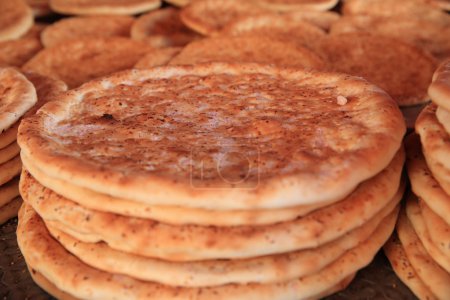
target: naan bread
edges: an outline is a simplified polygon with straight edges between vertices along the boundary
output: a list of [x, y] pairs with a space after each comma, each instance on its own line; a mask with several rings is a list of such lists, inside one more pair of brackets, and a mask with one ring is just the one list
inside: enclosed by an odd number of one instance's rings
[[450, 197], [440, 186], [438, 182], [434, 178], [429, 169], [421, 151], [420, 139], [417, 135], [413, 134], [408, 136], [406, 140], [407, 162], [407, 170], [413, 192], [420, 198], [435, 212], [450, 225]]
[[82, 38], [65, 42], [50, 48], [46, 48], [40, 52], [23, 66], [24, 71], [31, 71], [62, 80], [71, 88], [77, 87], [83, 83], [102, 76], [108, 75], [115, 72], [133, 67], [135, 63], [149, 51], [154, 49], [142, 42], [132, 40], [126, 38], [116, 37], [102, 38], [98, 37], [96, 38]]
[[134, 18], [127, 16], [88, 16], [65, 18], [58, 21], [48, 26], [42, 33], [41, 38], [42, 42], [45, 47], [52, 47], [59, 44], [64, 43], [70, 40], [89, 37], [129, 37]]
[[321, 294], [338, 284], [369, 263], [375, 254], [391, 233], [393, 228], [384, 223], [370, 239], [349, 251], [332, 264], [313, 275], [276, 284], [248, 284], [244, 285], [230, 284], [216, 287], [188, 288], [175, 287], [149, 282], [139, 281], [126, 276], [119, 276], [101, 271], [88, 266], [70, 254], [57, 242], [50, 236], [42, 221], [30, 207], [25, 206], [20, 213], [18, 229], [18, 242], [21, 250], [29, 267], [42, 274], [59, 289], [79, 298], [86, 299], [142, 298], [171, 299], [185, 299], [194, 298], [199, 300], [206, 299], [260, 300], [293, 299], [309, 299], [316, 295]]
[[400, 106], [408, 106], [426, 102], [429, 98], [427, 92], [428, 87], [431, 82], [431, 78], [436, 66], [435, 61], [432, 57], [425, 52], [415, 47], [397, 40], [386, 37], [357, 32], [337, 35], [331, 35], [319, 43], [319, 50], [327, 61], [333, 70], [357, 76], [361, 76], [385, 90]]
[[14, 198], [19, 196], [19, 187], [18, 189], [19, 179], [15, 178], [0, 186], [0, 207], [4, 206], [5, 205], [10, 202]]
[[97, 0], [93, 1], [89, 0], [50, 0], [51, 9], [59, 13], [65, 14], [86, 15], [132, 15], [142, 13], [151, 10], [159, 8], [161, 4], [161, 0]]
[[23, 35], [30, 29], [34, 22], [32, 13], [31, 9], [27, 5], [24, 0], [4, 0], [0, 2], [0, 41], [16, 39]]
[[441, 63], [441, 64], [438, 68], [433, 75], [433, 81], [429, 87], [428, 92], [433, 102], [444, 109], [448, 111], [450, 110], [450, 58]]
[[196, 33], [184, 25], [180, 19], [179, 10], [172, 8], [164, 8], [166, 9], [157, 10], [140, 16], [134, 23], [131, 29], [131, 37], [134, 39], [144, 41], [154, 47], [171, 47], [184, 46], [192, 41], [200, 38], [200, 34]]
[[182, 51], [169, 62], [170, 65], [192, 65], [210, 62], [247, 63], [255, 63], [275, 65], [279, 67], [289, 67], [303, 69], [307, 69], [324, 70], [326, 66], [325, 62], [311, 50], [288, 41], [282, 41], [275, 39], [271, 36], [267, 37], [263, 36], [220, 36], [222, 37], [207, 38], [195, 41], [184, 47]]
[[415, 128], [420, 137], [423, 151], [427, 164], [436, 180], [437, 180], [446, 193], [450, 195], [450, 144], [449, 135], [438, 121], [436, 117], [436, 105], [430, 104], [423, 109], [416, 122]]
[[439, 106], [438, 106], [436, 110], [436, 117], [441, 125], [442, 125], [448, 134], [450, 135], [450, 112], [444, 108]]
[[12, 179], [16, 176], [20, 174], [22, 167], [20, 156], [17, 156], [12, 159], [2, 164], [0, 164], [0, 186], [6, 183]]
[[[23, 120], [18, 141], [25, 156], [32, 157], [35, 165], [49, 175], [101, 193], [154, 205], [175, 205], [211, 209], [259, 209], [278, 208], [340, 200], [350, 193], [361, 182], [377, 174], [387, 166], [401, 145], [405, 124], [395, 103], [381, 90], [361, 79], [341, 74], [319, 73], [257, 65], [205, 64], [194, 66], [172, 67], [128, 71], [86, 84], [61, 96], [58, 101], [47, 104], [37, 116]], [[201, 178], [198, 170], [189, 168], [191, 159], [204, 162]], [[347, 100], [343, 105], [337, 104], [338, 96]]]
[[385, 253], [391, 264], [394, 271], [403, 283], [408, 286], [418, 298], [423, 299], [433, 300], [437, 300], [437, 298], [419, 277], [408, 259], [401, 243], [395, 233], [383, 247]]
[[10, 219], [16, 217], [20, 208], [22, 204], [22, 201], [20, 197], [17, 197], [12, 200], [6, 204], [0, 207], [0, 225], [4, 224], [6, 222]]
[[0, 164], [2, 164], [13, 158], [18, 155], [20, 151], [20, 147], [18, 146], [16, 142], [12, 142], [12, 143], [4, 148], [0, 149]]
[[122, 274], [138, 279], [156, 282], [169, 285], [189, 287], [215, 286], [233, 283], [270, 283], [281, 282], [296, 278], [314, 274], [332, 263], [346, 252], [367, 240], [383, 222], [393, 227], [398, 213], [398, 207], [387, 216], [377, 215], [365, 224], [338, 239], [319, 247], [295, 252], [238, 260], [212, 260], [193, 262], [170, 262], [131, 254], [115, 250], [104, 243], [85, 243], [46, 223], [46, 225], [52, 236], [60, 242], [65, 249], [90, 266], [111, 273]]
[[295, 10], [304, 11], [325, 11], [331, 9], [340, 1], [336, 0], [256, 0], [254, 1], [258, 6], [266, 7], [272, 10], [279, 11], [291, 11]]
[[2, 134], [11, 127], [37, 102], [37, 98], [35, 89], [31, 82], [29, 82], [25, 76], [13, 68], [0, 68], [0, 133]]
[[135, 64], [134, 68], [141, 69], [149, 69], [154, 67], [163, 66], [167, 65], [173, 57], [174, 58], [183, 48], [181, 47], [167, 47], [155, 49], [150, 51], [145, 55]]

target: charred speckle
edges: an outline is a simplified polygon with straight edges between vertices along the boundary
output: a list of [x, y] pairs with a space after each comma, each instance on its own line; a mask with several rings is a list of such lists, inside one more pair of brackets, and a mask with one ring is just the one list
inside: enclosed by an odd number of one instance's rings
[[100, 118], [108, 120], [113, 120], [113, 118], [114, 120], [113, 115], [109, 114], [102, 114], [104, 115]]

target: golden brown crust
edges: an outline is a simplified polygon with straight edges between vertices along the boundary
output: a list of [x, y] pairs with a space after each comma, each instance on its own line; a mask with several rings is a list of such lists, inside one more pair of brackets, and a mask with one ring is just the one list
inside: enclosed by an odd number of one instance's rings
[[401, 106], [415, 105], [419, 103], [423, 103], [428, 100], [427, 89], [431, 81], [431, 77], [435, 68], [435, 62], [433, 58], [425, 52], [410, 45], [397, 40], [385, 37], [356, 32], [329, 36], [320, 43], [320, 50], [327, 59], [333, 70], [363, 77], [369, 81], [379, 86], [383, 89]]
[[183, 46], [194, 40], [199, 39], [200, 35], [187, 27], [181, 21], [178, 10], [174, 8], [164, 8], [166, 9], [157, 10], [141, 16], [135, 21], [131, 29], [131, 36], [133, 39], [145, 41], [154, 47], [172, 47]]
[[15, 124], [8, 129], [2, 133], [0, 135], [0, 149], [3, 148], [16, 141], [19, 124], [19, 122], [16, 122]]
[[306, 11], [295, 11], [291, 12], [281, 13], [271, 12], [248, 16], [243, 16], [238, 18], [226, 25], [223, 29], [223, 33], [238, 31], [242, 28], [250, 28], [254, 24], [262, 24], [269, 23], [274, 20], [280, 23], [287, 22], [288, 24], [293, 21], [293, 23], [302, 21], [310, 23], [326, 31], [328, 31], [333, 23], [338, 21], [341, 16], [337, 13], [328, 11], [324, 12]]
[[331, 34], [337, 34], [349, 32], [364, 32], [381, 35], [398, 39], [411, 44], [419, 48], [429, 52], [438, 59], [444, 59], [450, 55], [450, 41], [448, 37], [450, 34], [450, 26], [447, 24], [443, 24], [436, 20], [427, 20], [415, 19], [408, 16], [398, 17], [382, 17], [362, 15], [353, 15], [343, 17], [332, 25]]
[[259, 7], [250, 1], [230, 0], [205, 0], [203, 1], [194, 1], [189, 3], [181, 12], [180, 16], [183, 23], [194, 31], [204, 35], [217, 35], [226, 25], [239, 17], [258, 14], [271, 11], [266, 8]]
[[0, 207], [0, 226], [9, 220], [17, 216], [19, 209], [22, 204], [22, 201], [20, 197], [17, 197], [12, 200], [6, 204]]
[[0, 68], [0, 133], [4, 133], [8, 129], [15, 123], [37, 102], [37, 98], [35, 89], [31, 82], [29, 82], [25, 76], [13, 68]]
[[183, 50], [170, 61], [168, 65], [193, 65], [201, 63], [213, 62], [244, 63], [255, 63], [275, 65], [279, 67], [288, 67], [306, 69], [324, 70], [326, 66], [325, 62], [311, 50], [282, 39], [281, 40], [275, 39], [271, 36], [250, 36], [224, 36], [212, 38], [207, 38], [192, 42], [183, 48]]
[[278, 11], [290, 11], [294, 10], [315, 11], [324, 11], [332, 9], [340, 1], [336, 0], [259, 0], [255, 3], [261, 7], [265, 7], [271, 10]]
[[423, 156], [421, 150], [420, 138], [415, 134], [411, 134], [406, 140], [407, 160], [407, 170], [413, 192], [430, 206], [430, 208], [450, 224], [450, 197], [440, 186], [431, 173]]
[[85, 16], [83, 17], [72, 17], [63, 19], [48, 26], [42, 33], [41, 38], [42, 42], [45, 47], [51, 47], [63, 42], [74, 39], [90, 37], [129, 37], [132, 24], [134, 20], [132, 17], [124, 16]]
[[436, 110], [436, 117], [439, 122], [444, 128], [449, 135], [450, 135], [450, 111], [449, 111], [444, 108], [440, 106], [438, 106]]
[[20, 196], [19, 191], [18, 185], [19, 183], [19, 178], [15, 178], [0, 186], [0, 207], [4, 206], [16, 197]]
[[144, 55], [153, 48], [141, 42], [119, 37], [112, 37], [108, 38], [85, 38], [69, 41], [51, 48], [44, 49], [23, 66], [24, 71], [31, 71], [62, 80], [71, 88], [76, 87], [90, 80], [122, 70], [130, 68]]
[[44, 27], [42, 24], [35, 24], [25, 35], [18, 39], [14, 40], [0, 41], [0, 67], [11, 66], [20, 67], [35, 55], [38, 51], [42, 49], [42, 45], [40, 41], [40, 33]]
[[[46, 105], [37, 116], [23, 121], [19, 133], [19, 144], [26, 155], [33, 158], [36, 165], [50, 175], [99, 192], [156, 205], [176, 205], [220, 209], [254, 209], [293, 206], [341, 199], [352, 191], [358, 183], [375, 175], [388, 165], [400, 146], [405, 127], [401, 114], [395, 103], [384, 92], [363, 80], [345, 75], [328, 73], [318, 73], [256, 65], [207, 64], [195, 66], [172, 67], [127, 71], [85, 85], [62, 96], [59, 101]], [[195, 161], [208, 157], [205, 161], [204, 178], [175, 162], [184, 157], [188, 159], [193, 147], [200, 144], [207, 149], [196, 153]], [[213, 122], [205, 116], [193, 124], [191, 115], [196, 115], [201, 102], [205, 103], [205, 114], [212, 103], [223, 106], [223, 115], [211, 115]], [[250, 174], [242, 182], [242, 164], [249, 165], [233, 151], [227, 153], [231, 141], [234, 148], [253, 157], [257, 154], [259, 165], [251, 164]], [[266, 100], [257, 111], [242, 110], [241, 117], [236, 117], [237, 111], [249, 105], [248, 99], [257, 87]], [[107, 137], [132, 147], [118, 148], [105, 141]], [[228, 158], [233, 159], [218, 172], [215, 162]], [[223, 97], [209, 98], [203, 89], [211, 89]], [[336, 103], [338, 94], [348, 98], [348, 103], [342, 106]], [[151, 103], [142, 95], [146, 90], [156, 94]], [[227, 88], [233, 85], [249, 86], [249, 90]], [[224, 152], [228, 157], [215, 157], [211, 154]], [[229, 124], [234, 118], [233, 129], [235, 133], [230, 134]], [[265, 148], [263, 141], [273, 141], [269, 148]], [[92, 155], [92, 145], [101, 155]], [[133, 110], [119, 108], [133, 104]], [[185, 94], [187, 86], [197, 86]], [[277, 109], [277, 118], [269, 112]], [[155, 101], [160, 101], [162, 106], [154, 106]], [[171, 135], [171, 140], [158, 137]], [[159, 116], [152, 119], [147, 117], [155, 114]], [[166, 101], [170, 93], [172, 101]], [[166, 116], [165, 122], [158, 117]], [[57, 142], [63, 137], [64, 144]], [[144, 164], [152, 167], [143, 169]], [[290, 147], [285, 140], [291, 140]]]
[[98, 0], [94, 1], [88, 0], [50, 0], [50, 5], [53, 11], [65, 14], [86, 15], [130, 15], [137, 14], [159, 8], [161, 4], [161, 0]]
[[390, 214], [384, 217], [377, 215], [365, 224], [350, 232], [338, 239], [319, 247], [293, 252], [240, 260], [212, 260], [193, 262], [178, 262], [174, 263], [132, 254], [112, 249], [106, 243], [85, 243], [46, 223], [51, 235], [61, 243], [63, 247], [88, 265], [107, 272], [126, 275], [137, 279], [156, 282], [169, 285], [189, 287], [215, 286], [233, 283], [273, 283], [314, 274], [335, 261], [347, 251], [366, 241], [384, 221], [393, 228], [398, 212], [398, 206]]
[[418, 276], [430, 290], [439, 299], [445, 299], [450, 293], [450, 274], [443, 269], [430, 257], [417, 235], [408, 218], [404, 209], [403, 209], [400, 214], [398, 222], [396, 227], [399, 238], [402, 244], [407, 257]]
[[150, 51], [145, 55], [135, 64], [134, 68], [141, 69], [147, 69], [160, 66], [164, 66], [168, 64], [170, 60], [180, 53], [183, 48], [181, 47], [167, 47], [165, 48], [154, 49]]
[[349, 251], [337, 261], [330, 265], [316, 274], [276, 284], [249, 284], [243, 285], [231, 284], [218, 287], [192, 288], [173, 287], [154, 283], [135, 280], [126, 276], [118, 276], [97, 270], [86, 265], [70, 254], [54, 240], [50, 236], [42, 221], [31, 208], [25, 206], [20, 215], [18, 229], [18, 243], [28, 265], [45, 276], [60, 289], [81, 298], [97, 299], [114, 298], [122, 299], [126, 297], [167, 299], [189, 299], [194, 298], [199, 300], [210, 299], [222, 300], [227, 299], [244, 300], [255, 300], [300, 299], [308, 299], [329, 289], [369, 263], [381, 245], [385, 242], [392, 230], [387, 223], [368, 241]]
[[242, 18], [228, 25], [223, 30], [221, 34], [235, 36], [261, 36], [290, 41], [298, 45], [307, 47], [316, 43], [327, 35], [325, 31], [318, 27], [304, 20], [303, 16], [297, 17], [297, 15], [280, 14], [278, 15], [266, 15]]
[[418, 134], [419, 134], [425, 159], [433, 174], [447, 194], [450, 194], [450, 143], [449, 136], [445, 129], [438, 121], [436, 117], [436, 105], [432, 103], [425, 107], [422, 111], [417, 119], [415, 129]]
[[[131, 218], [87, 209], [43, 187], [26, 172], [21, 178], [20, 189], [23, 199], [35, 208], [46, 221], [57, 221], [72, 231], [68, 233], [82, 240], [91, 242], [104, 241], [113, 248], [127, 252], [174, 261], [186, 261], [227, 258], [244, 258], [286, 252], [315, 247], [335, 239], [365, 223], [379, 212], [384, 216], [391, 212], [403, 195], [403, 184], [398, 190], [402, 158], [397, 156], [392, 167], [385, 170], [377, 177], [376, 181], [363, 183], [357, 190], [344, 200], [294, 220], [270, 225], [224, 227], [191, 225], [174, 226], [147, 219]], [[84, 237], [85, 233], [90, 237], [87, 241]]]
[[449, 58], [442, 62], [433, 75], [433, 81], [429, 87], [428, 92], [433, 102], [440, 106], [445, 110], [450, 111], [450, 58]]
[[409, 287], [418, 298], [422, 299], [433, 300], [437, 300], [436, 297], [419, 277], [408, 259], [404, 250], [396, 234], [394, 234], [383, 247], [384, 252], [389, 260], [394, 271], [403, 283]]
[[0, 41], [16, 39], [23, 35], [30, 29], [33, 24], [33, 17], [31, 9], [27, 5], [24, 0], [9, 0], [7, 1], [0, 1]]
[[0, 164], [2, 164], [18, 155], [20, 151], [20, 149], [16, 142], [12, 142], [12, 143], [4, 148], [0, 149]]
[[0, 164], [0, 186], [8, 182], [18, 175], [20, 174], [22, 167], [20, 156], [17, 156], [12, 159], [2, 164]]

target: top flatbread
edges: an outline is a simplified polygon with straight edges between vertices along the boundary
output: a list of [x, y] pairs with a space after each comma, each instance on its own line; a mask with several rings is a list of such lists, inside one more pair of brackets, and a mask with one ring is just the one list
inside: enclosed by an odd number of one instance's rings
[[187, 27], [182, 23], [179, 14], [179, 10], [172, 8], [167, 8], [165, 9], [157, 10], [141, 16], [135, 21], [131, 29], [131, 36], [133, 39], [146, 41], [146, 42], [155, 47], [164, 47], [183, 46], [196, 39], [200, 38], [200, 35]]
[[33, 24], [33, 17], [31, 9], [27, 5], [23, 0], [4, 0], [0, 2], [0, 41], [8, 40], [12, 39], [16, 39], [23, 35], [30, 29]]
[[85, 85], [66, 94], [58, 101], [46, 105], [38, 115], [22, 122], [18, 140], [24, 154], [34, 159], [35, 165], [50, 175], [96, 191], [119, 197], [153, 204], [176, 205], [207, 208], [248, 209], [282, 207], [340, 199], [351, 192], [360, 182], [375, 175], [386, 167], [400, 146], [405, 129], [403, 118], [395, 103], [385, 92], [361, 79], [339, 74], [318, 73], [249, 64], [210, 63], [202, 65], [126, 71]]
[[47, 27], [42, 33], [41, 38], [42, 42], [45, 47], [51, 47], [57, 44], [73, 39], [88, 37], [109, 37], [116, 36], [129, 37], [131, 26], [134, 20], [132, 17], [124, 16], [85, 16], [83, 17], [75, 17], [63, 19]]
[[433, 76], [433, 81], [429, 87], [428, 92], [433, 102], [440, 106], [442, 106], [445, 110], [450, 111], [450, 58], [444, 60], [435, 72]]
[[435, 68], [435, 61], [430, 55], [410, 45], [397, 40], [381, 36], [371, 35], [363, 33], [346, 33], [348, 34], [332, 35], [325, 39], [320, 44], [320, 50], [331, 66], [334, 70], [354, 75], [361, 76], [385, 90], [401, 106], [407, 106], [425, 102], [428, 100], [427, 89]]
[[32, 83], [28, 81], [26, 77], [14, 69], [12, 68], [0, 68], [0, 133], [4, 132], [22, 117], [37, 101], [36, 91]]
[[124, 38], [116, 37], [102, 38], [98, 37], [96, 38], [85, 38], [73, 40], [60, 44], [54, 47], [44, 49], [23, 66], [23, 70], [36, 72], [44, 75], [62, 80], [71, 88], [76, 87], [89, 80], [115, 72], [133, 67], [135, 63], [149, 51], [154, 49], [142, 42]]
[[284, 41], [262, 36], [242, 36], [232, 37], [225, 36], [223, 37], [207, 38], [193, 42], [188, 45], [168, 63], [171, 65], [182, 65], [203, 63], [210, 62], [228, 62], [232, 63], [243, 62], [252, 63], [271, 64], [283, 67], [291, 67], [321, 70], [325, 69], [325, 64], [323, 60], [312, 51], [304, 47]]
[[313, 11], [325, 11], [333, 8], [340, 1], [336, 0], [256, 0], [255, 2], [260, 6], [270, 8], [268, 9], [279, 11], [290, 11], [294, 10]]
[[260, 7], [251, 1], [229, 0], [205, 0], [201, 1], [193, 1], [182, 10], [180, 15], [182, 22], [195, 31], [205, 35], [216, 35], [230, 22], [240, 17], [258, 14], [271, 11], [269, 9]]
[[50, 7], [55, 11], [64, 14], [87, 15], [99, 15], [103, 14], [108, 15], [131, 15], [140, 13], [158, 8], [161, 4], [161, 0], [94, 0], [96, 1], [88, 0], [50, 0]]

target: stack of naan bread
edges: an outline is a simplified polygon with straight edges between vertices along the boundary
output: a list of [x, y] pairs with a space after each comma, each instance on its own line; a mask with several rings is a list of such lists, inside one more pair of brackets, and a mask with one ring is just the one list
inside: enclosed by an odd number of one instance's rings
[[404, 187], [401, 181], [404, 153], [401, 146], [405, 125], [397, 105], [385, 92], [357, 77], [249, 64], [208, 63], [203, 65], [162, 67], [150, 70], [130, 70], [90, 82], [70, 91], [42, 108], [36, 115], [22, 121], [18, 137], [24, 167], [19, 187], [25, 203], [19, 215], [18, 242], [33, 277], [44, 289], [58, 296], [64, 293], [79, 299], [189, 299], [308, 299], [321, 297], [344, 288], [359, 270], [369, 263], [392, 233]]
[[[193, 0], [165, 1], [179, 7], [162, 7], [161, 0], [10, 0], [0, 2], [0, 68], [5, 79], [0, 84], [0, 112], [10, 115], [1, 125], [0, 160], [0, 204], [9, 204], [16, 213], [19, 203], [16, 176], [21, 167], [15, 140], [19, 120], [23, 119], [18, 138], [23, 166], [20, 188], [25, 203], [19, 216], [18, 241], [34, 280], [55, 297], [65, 299], [121, 299], [136, 298], [167, 299], [316, 299], [346, 287], [359, 269], [368, 264], [393, 231], [404, 186], [400, 177], [405, 156], [401, 144], [405, 130], [399, 109], [417, 111], [430, 99], [426, 92], [438, 63], [450, 54], [450, 21], [445, 0], [344, 0], [340, 12], [327, 11], [338, 5], [338, 0]], [[437, 75], [429, 94], [440, 107], [428, 106], [417, 123], [427, 163], [440, 186], [445, 190], [448, 130], [435, 125], [448, 123], [450, 107], [441, 92], [445, 75]], [[411, 239], [414, 229], [427, 250], [439, 266], [446, 263], [445, 244], [436, 243], [446, 235], [444, 199], [436, 206], [410, 201], [398, 225]], [[412, 173], [422, 175], [422, 186], [439, 186], [423, 169], [425, 164], [413, 139], [407, 145]], [[442, 275], [433, 296], [439, 297], [448, 292]], [[51, 24], [35, 22], [33, 18], [57, 13], [71, 16], [42, 18]], [[449, 197], [440, 189], [425, 189], [433, 197]], [[399, 244], [390, 244], [398, 259], [402, 254]], [[418, 192], [411, 171], [413, 191], [421, 198], [427, 198]], [[438, 226], [439, 230], [427, 234], [426, 226]], [[31, 104], [33, 85], [38, 103]], [[54, 99], [36, 115], [37, 107]], [[435, 74], [445, 74], [445, 67]]]
[[408, 155], [407, 168], [411, 184], [412, 192], [407, 196], [406, 205], [400, 216], [397, 226], [397, 237], [393, 237], [385, 247], [385, 251], [399, 277], [403, 280], [420, 299], [447, 299], [450, 294], [450, 162], [450, 120], [447, 113], [450, 108], [450, 59], [443, 62], [434, 75], [433, 82], [429, 88], [429, 93], [433, 102], [424, 109], [419, 116], [416, 123], [416, 131], [418, 135], [410, 135], [406, 143]]
[[0, 224], [2, 224], [11, 218], [16, 216], [19, 208], [22, 202], [20, 198], [18, 186], [20, 172], [22, 167], [21, 160], [19, 155], [20, 149], [16, 141], [19, 124], [21, 119], [35, 113], [37, 109], [59, 92], [65, 91], [67, 88], [63, 82], [48, 78], [38, 74], [30, 73], [23, 74], [13, 68], [0, 68], [0, 178]]

